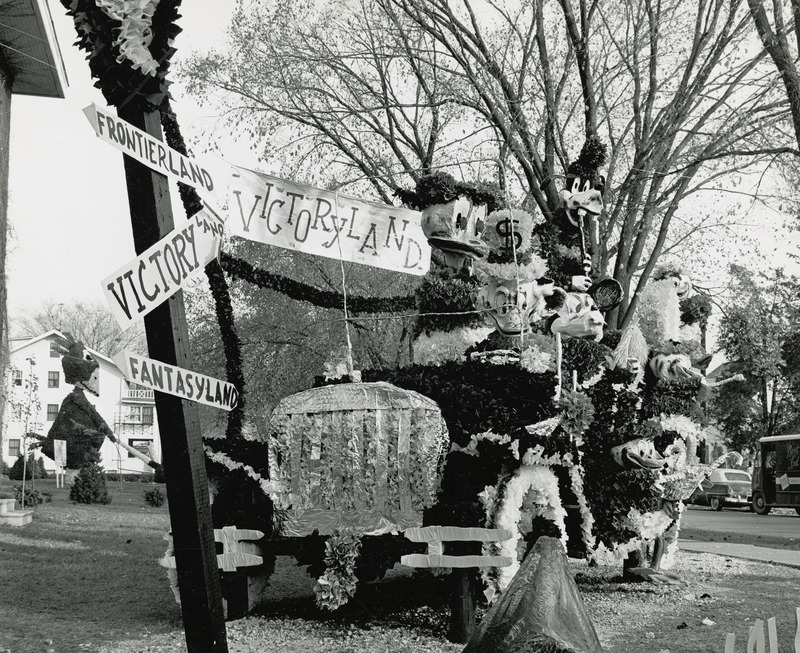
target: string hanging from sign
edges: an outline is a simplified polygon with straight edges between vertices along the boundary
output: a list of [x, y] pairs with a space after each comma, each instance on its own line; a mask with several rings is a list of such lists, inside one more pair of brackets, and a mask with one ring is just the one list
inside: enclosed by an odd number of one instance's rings
[[[339, 259], [342, 281], [342, 290], [344, 319], [347, 354], [347, 368], [348, 374], [353, 382], [360, 382], [360, 371], [356, 373], [353, 362], [353, 348], [350, 333], [347, 300], [346, 277], [341, 246], [341, 238], [337, 238], [337, 243], [339, 254]], [[335, 206], [334, 210], [338, 210], [339, 202], [338, 188], [335, 192]], [[332, 222], [339, 235], [341, 227], [335, 218]]]

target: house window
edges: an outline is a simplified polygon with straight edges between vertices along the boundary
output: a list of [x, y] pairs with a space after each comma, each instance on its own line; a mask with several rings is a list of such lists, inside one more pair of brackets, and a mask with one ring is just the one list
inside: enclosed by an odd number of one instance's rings
[[54, 421], [59, 411], [59, 404], [47, 404], [47, 421]]
[[12, 372], [12, 386], [22, 386], [23, 375], [21, 370], [14, 369]]
[[[153, 441], [150, 439], [129, 439], [128, 443], [130, 447], [131, 447], [146, 455], [150, 456], [149, 448]], [[132, 453], [128, 452], [128, 458], [136, 457]]]
[[48, 388], [59, 388], [59, 383], [60, 375], [59, 371], [48, 371]]
[[51, 358], [59, 358], [61, 355], [60, 349], [55, 341], [50, 341], [49, 345], [50, 349], [49, 353]]
[[124, 422], [127, 423], [149, 425], [153, 425], [154, 411], [154, 406], [131, 405], [126, 407]]
[[9, 457], [19, 457], [21, 450], [21, 439], [9, 439], [8, 452]]

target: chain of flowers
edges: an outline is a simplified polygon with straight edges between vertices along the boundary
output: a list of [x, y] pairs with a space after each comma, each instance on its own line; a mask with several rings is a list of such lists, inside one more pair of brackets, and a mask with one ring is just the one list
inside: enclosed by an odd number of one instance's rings
[[111, 18], [120, 21], [121, 25], [118, 38], [113, 42], [113, 46], [118, 46], [121, 54], [118, 58], [118, 63], [123, 58], [128, 59], [135, 70], [141, 70], [144, 74], [155, 76], [158, 69], [158, 63], [152, 56], [148, 48], [153, 39], [153, 33], [151, 27], [153, 15], [160, 0], [96, 0], [97, 6]]
[[[306, 301], [322, 308], [342, 308], [344, 298], [342, 293], [331, 291], [325, 291], [280, 275], [274, 274], [257, 267], [242, 259], [223, 252], [220, 258], [221, 267], [233, 278], [246, 281], [262, 288], [276, 291], [292, 299]], [[352, 314], [377, 313], [389, 313], [413, 310], [416, 306], [416, 300], [414, 295], [390, 297], [361, 297], [348, 295], [347, 301], [348, 311]]]
[[326, 542], [325, 547], [325, 560], [326, 569], [323, 575], [318, 578], [314, 588], [317, 606], [331, 610], [335, 610], [345, 604], [354, 596], [358, 581], [355, 571], [355, 565], [358, 558], [361, 545], [360, 537], [351, 529], [343, 528], [333, 532]]
[[204, 444], [204, 451], [207, 458], [212, 461], [223, 466], [232, 471], [241, 469], [252, 479], [257, 482], [265, 494], [272, 495], [278, 490], [278, 486], [257, 472], [249, 465], [233, 460], [224, 453], [220, 451], [214, 451], [208, 444]]

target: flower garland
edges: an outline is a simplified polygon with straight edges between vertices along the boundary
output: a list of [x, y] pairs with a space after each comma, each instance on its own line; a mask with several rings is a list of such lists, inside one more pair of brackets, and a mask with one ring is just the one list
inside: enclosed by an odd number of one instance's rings
[[488, 327], [458, 327], [449, 332], [437, 331], [427, 334], [422, 332], [414, 342], [414, 363], [421, 365], [434, 365], [438, 366], [448, 361], [465, 361], [465, 351], [485, 339], [493, 329]]
[[203, 446], [206, 457], [210, 460], [225, 467], [230, 471], [239, 470], [243, 470], [247, 476], [257, 482], [264, 493], [273, 497], [280, 489], [279, 485], [265, 478], [257, 472], [249, 465], [233, 460], [224, 453], [220, 451], [215, 451], [205, 443]]
[[[248, 262], [222, 251], [220, 261], [223, 270], [235, 279], [241, 279], [262, 288], [276, 291], [292, 299], [304, 301], [323, 308], [342, 308], [344, 299], [341, 293], [321, 290], [312, 286], [255, 267]], [[391, 297], [362, 297], [347, 295], [347, 311], [352, 314], [401, 312], [416, 309], [416, 299], [414, 295]]]
[[[489, 574], [487, 580], [489, 584], [487, 595], [502, 592], [509, 584], [519, 568], [519, 564], [517, 547], [522, 536], [518, 525], [522, 516], [523, 501], [531, 501], [534, 505], [535, 514], [542, 515], [557, 525], [562, 534], [560, 539], [565, 549], [567, 539], [565, 522], [566, 512], [561, 503], [557, 478], [552, 470], [543, 465], [525, 465], [518, 470], [505, 486], [501, 504], [497, 510], [490, 504], [483, 504], [491, 511], [496, 511], [490, 522], [494, 527], [505, 529], [512, 533], [512, 538], [494, 545], [500, 554], [512, 558], [512, 565], [497, 569], [497, 574]], [[498, 494], [497, 490], [491, 491], [487, 489], [481, 499], [487, 501], [496, 501]]]
[[134, 70], [141, 70], [144, 74], [155, 76], [158, 69], [158, 63], [152, 56], [148, 48], [153, 39], [153, 33], [151, 29], [152, 19], [158, 4], [159, 0], [96, 0], [98, 6], [111, 18], [120, 21], [121, 25], [118, 38], [113, 42], [113, 46], [118, 46], [121, 54], [117, 59], [118, 64], [124, 59], [128, 59], [132, 64]]
[[337, 529], [328, 539], [325, 544], [325, 556], [324, 560], [326, 567], [324, 574], [318, 578], [314, 588], [317, 605], [332, 611], [337, 609], [348, 602], [355, 595], [358, 579], [355, 573], [355, 565], [358, 558], [362, 540], [350, 529]]
[[592, 551], [595, 547], [596, 539], [593, 533], [594, 523], [594, 518], [585, 495], [583, 484], [584, 469], [580, 461], [581, 454], [578, 448], [578, 462], [573, 461], [573, 456], [569, 453], [562, 455], [557, 453], [549, 456], [543, 456], [544, 448], [541, 444], [527, 450], [522, 459], [523, 465], [542, 465], [550, 467], [557, 465], [566, 467], [570, 476], [571, 488], [578, 503], [581, 520], [581, 538], [587, 551]]
[[395, 193], [402, 203], [410, 208], [417, 210], [422, 210], [432, 205], [449, 203], [461, 196], [468, 198], [474, 205], [486, 205], [488, 214], [505, 206], [505, 195], [498, 185], [493, 183], [456, 181], [451, 175], [443, 171], [439, 171], [421, 177], [417, 180], [415, 189], [398, 188]]
[[172, 43], [181, 30], [177, 25], [179, 0], [60, 0], [73, 20], [78, 37], [77, 46], [89, 53], [88, 62], [92, 77], [97, 79], [97, 85], [110, 106], [119, 107], [132, 104], [143, 111], [162, 110], [169, 100], [167, 73], [170, 59], [175, 52]]

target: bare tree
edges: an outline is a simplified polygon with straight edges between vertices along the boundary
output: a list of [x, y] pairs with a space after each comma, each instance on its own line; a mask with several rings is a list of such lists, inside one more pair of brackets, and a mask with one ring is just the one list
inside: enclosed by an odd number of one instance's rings
[[766, 50], [777, 68], [786, 91], [796, 142], [800, 148], [800, 75], [796, 64], [800, 47], [800, 0], [791, 0], [787, 3], [777, 0], [768, 1], [764, 0], [748, 0], [748, 6], [753, 17], [756, 30]]
[[17, 337], [35, 337], [53, 329], [70, 333], [86, 346], [108, 356], [112, 356], [124, 348], [139, 353], [146, 353], [143, 324], [138, 323], [123, 332], [106, 306], [98, 302], [74, 301], [70, 303], [61, 303], [51, 300], [44, 303], [36, 309], [30, 310], [12, 318], [12, 330]]
[[598, 272], [612, 275], [624, 286], [624, 303], [610, 319], [623, 327], [632, 316], [637, 296], [662, 253], [671, 246], [672, 221], [693, 219], [692, 200], [706, 189], [724, 189], [732, 174], [796, 150], [785, 146], [779, 130], [790, 114], [751, 27], [751, 18], [744, 0], [617, 0], [601, 3], [596, 0], [491, 0], [478, 4], [469, 0], [364, 0], [347, 4], [277, 3], [269, 10], [256, 1], [237, 14], [230, 29], [230, 51], [193, 57], [183, 70], [192, 91], [202, 98], [222, 92], [229, 122], [264, 149], [265, 164], [290, 161], [288, 172], [336, 188], [368, 182], [373, 195], [388, 202], [394, 189], [437, 167], [467, 178], [494, 178], [503, 184], [513, 202], [539, 211], [550, 220], [560, 208], [564, 171], [588, 136], [598, 136], [609, 145], [605, 207], [592, 266]]

